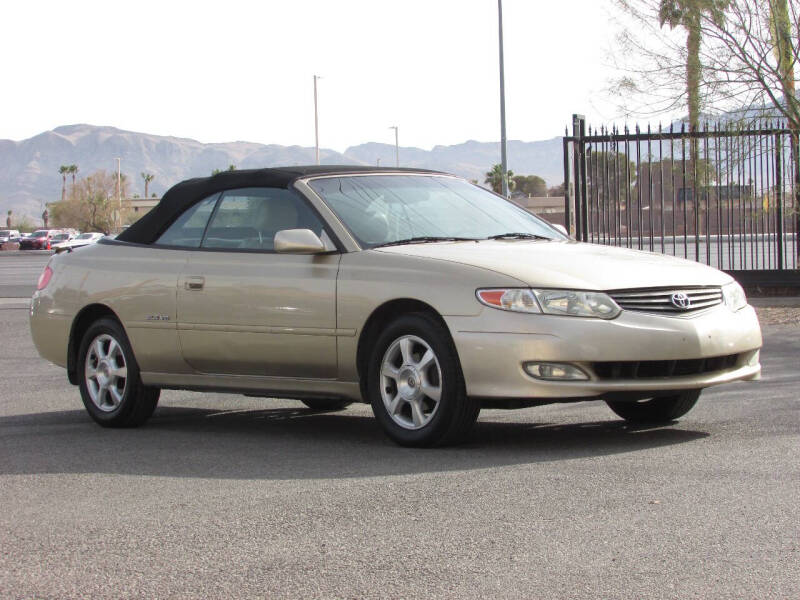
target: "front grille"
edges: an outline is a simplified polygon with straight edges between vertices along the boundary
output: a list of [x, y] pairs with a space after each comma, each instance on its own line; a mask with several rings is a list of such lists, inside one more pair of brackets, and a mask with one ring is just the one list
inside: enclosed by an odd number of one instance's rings
[[736, 366], [739, 358], [738, 354], [698, 359], [646, 361], [617, 361], [597, 362], [590, 364], [600, 380], [663, 378], [682, 376], [700, 375], [730, 369]]
[[632, 290], [622, 290], [609, 292], [610, 296], [623, 310], [675, 314], [684, 314], [716, 306], [722, 303], [722, 292], [720, 287], [695, 287], [693, 288], [655, 288]]

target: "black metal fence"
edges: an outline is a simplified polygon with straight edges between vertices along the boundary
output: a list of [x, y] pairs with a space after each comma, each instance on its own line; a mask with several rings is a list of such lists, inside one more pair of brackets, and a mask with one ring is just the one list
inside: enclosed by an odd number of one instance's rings
[[665, 253], [691, 259], [728, 271], [791, 270], [800, 267], [798, 240], [800, 225], [800, 176], [797, 134], [774, 122], [745, 129], [714, 124], [692, 132], [683, 126], [652, 130], [587, 129], [583, 117], [574, 116], [572, 135], [564, 136], [565, 220], [572, 234], [579, 240]]

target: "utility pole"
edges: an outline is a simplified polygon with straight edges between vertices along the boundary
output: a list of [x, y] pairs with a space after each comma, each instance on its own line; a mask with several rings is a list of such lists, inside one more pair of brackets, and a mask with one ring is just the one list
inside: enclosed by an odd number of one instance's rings
[[390, 126], [389, 129], [394, 129], [395, 133], [395, 147], [396, 163], [396, 167], [399, 167], [399, 143], [398, 130], [398, 126]]
[[118, 200], [117, 223], [117, 230], [119, 231], [121, 228], [121, 158], [116, 158], [118, 165], [118, 170], [117, 192]]
[[502, 0], [498, 0], [499, 43], [499, 61], [500, 83], [500, 106], [501, 128], [501, 158], [502, 180], [502, 192], [503, 196], [508, 197], [509, 193], [507, 155], [506, 125], [505, 112], [504, 66], [503, 35]]
[[314, 111], [315, 133], [315, 152], [316, 164], [319, 165], [320, 163], [319, 138], [318, 127], [318, 106], [317, 85], [317, 81], [320, 77], [317, 75], [313, 75], [314, 89]]

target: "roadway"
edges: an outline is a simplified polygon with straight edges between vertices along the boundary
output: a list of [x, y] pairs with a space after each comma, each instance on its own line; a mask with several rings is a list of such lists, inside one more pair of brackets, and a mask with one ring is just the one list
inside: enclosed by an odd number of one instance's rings
[[[627, 426], [600, 403], [558, 405], [518, 411], [483, 411], [473, 438], [461, 447], [432, 450], [401, 449], [387, 441], [365, 405], [334, 413], [317, 413], [285, 400], [167, 391], [150, 423], [137, 430], [105, 430], [90, 421], [63, 370], [40, 359], [30, 341], [24, 299], [0, 306], [0, 597], [361, 598], [800, 598], [800, 410], [797, 366], [800, 324], [765, 326], [764, 379], [706, 391], [695, 409], [677, 423], [657, 428]], [[0, 279], [0, 286], [27, 285], [41, 267], [31, 263], [28, 276], [0, 261], [0, 277], [16, 277], [17, 284]]]

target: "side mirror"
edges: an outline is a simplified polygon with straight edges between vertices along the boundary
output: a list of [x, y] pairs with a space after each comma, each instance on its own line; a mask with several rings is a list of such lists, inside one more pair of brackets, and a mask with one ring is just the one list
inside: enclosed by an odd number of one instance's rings
[[569, 238], [570, 237], [568, 232], [566, 228], [562, 225], [557, 223], [551, 223], [550, 225], [564, 235]]
[[322, 241], [314, 232], [309, 229], [288, 229], [279, 231], [275, 234], [274, 241], [274, 249], [277, 253], [298, 254], [317, 254], [327, 252], [325, 245]]

